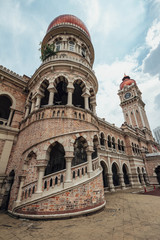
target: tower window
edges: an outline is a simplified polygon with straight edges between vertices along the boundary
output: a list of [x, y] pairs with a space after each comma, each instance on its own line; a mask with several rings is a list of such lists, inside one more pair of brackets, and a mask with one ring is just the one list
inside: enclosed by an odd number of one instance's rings
[[69, 41], [69, 49], [70, 51], [74, 51], [74, 47], [75, 45], [73, 41]]
[[57, 42], [56, 43], [56, 51], [59, 51], [61, 47], [61, 42], [59, 41]]
[[86, 48], [84, 47], [82, 47], [82, 55], [85, 59], [86, 55]]

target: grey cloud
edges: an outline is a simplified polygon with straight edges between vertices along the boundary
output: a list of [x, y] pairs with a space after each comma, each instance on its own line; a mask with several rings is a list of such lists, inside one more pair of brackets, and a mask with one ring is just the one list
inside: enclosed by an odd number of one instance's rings
[[148, 73], [153, 76], [157, 75], [158, 73], [159, 77], [160, 80], [160, 43], [157, 48], [151, 51], [148, 56], [144, 59], [144, 65], [143, 67], [144, 73]]

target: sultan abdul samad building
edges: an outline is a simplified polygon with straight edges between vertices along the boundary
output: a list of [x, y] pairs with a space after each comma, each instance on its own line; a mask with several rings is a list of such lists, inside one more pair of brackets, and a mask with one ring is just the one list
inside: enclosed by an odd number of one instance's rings
[[25, 75], [21, 76], [0, 65], [0, 207], [7, 210], [14, 215], [30, 218], [60, 218], [93, 212], [103, 208], [105, 204], [104, 191], [115, 191], [119, 189], [131, 188], [160, 183], [160, 156], [151, 132], [144, 106], [141, 92], [135, 81], [128, 76], [124, 76], [117, 91], [120, 99], [120, 103], [124, 116], [124, 122], [120, 128], [96, 116], [96, 96], [98, 89], [98, 82], [92, 68], [94, 60], [94, 50], [89, 32], [83, 22], [75, 16], [69, 15], [63, 15], [56, 18], [50, 23], [41, 45], [42, 63], [31, 78]]

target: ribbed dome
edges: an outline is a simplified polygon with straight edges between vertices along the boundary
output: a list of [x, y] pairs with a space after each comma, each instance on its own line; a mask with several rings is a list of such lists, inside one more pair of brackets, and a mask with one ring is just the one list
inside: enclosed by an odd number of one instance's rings
[[58, 25], [65, 24], [69, 23], [77, 26], [83, 30], [88, 36], [90, 39], [90, 35], [88, 30], [84, 23], [78, 18], [72, 15], [61, 15], [57, 17], [49, 24], [47, 31], [47, 34], [54, 26]]
[[136, 81], [132, 79], [130, 79], [130, 77], [125, 75], [123, 79], [121, 80], [123, 81], [120, 85], [120, 90], [121, 90], [125, 87], [123, 86], [130, 85], [133, 83], [136, 84]]

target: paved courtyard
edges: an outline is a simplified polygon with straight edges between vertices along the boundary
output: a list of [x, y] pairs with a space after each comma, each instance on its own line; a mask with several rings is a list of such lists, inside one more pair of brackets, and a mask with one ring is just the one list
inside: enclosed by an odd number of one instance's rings
[[104, 210], [92, 215], [64, 220], [40, 221], [33, 221], [21, 219], [15, 219], [4, 213], [0, 213], [0, 240], [27, 240], [31, 239], [48, 240], [86, 240], [150, 240], [160, 240], [160, 216], [159, 212], [160, 206], [160, 197], [158, 196], [131, 193], [137, 191], [132, 189], [133, 190], [127, 190], [114, 193], [106, 193], [105, 195], [107, 204]]

